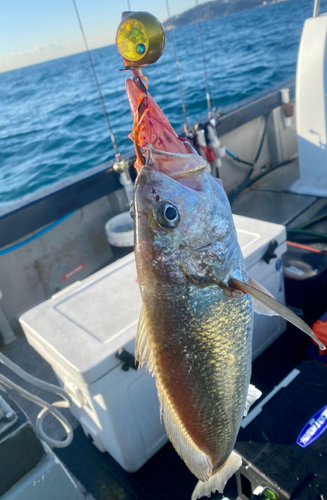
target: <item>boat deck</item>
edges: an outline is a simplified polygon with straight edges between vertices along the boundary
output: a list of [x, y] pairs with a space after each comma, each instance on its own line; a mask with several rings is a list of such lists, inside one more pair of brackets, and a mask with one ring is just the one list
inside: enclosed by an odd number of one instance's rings
[[[190, 500], [192, 492], [197, 481], [175, 452], [170, 443], [165, 446], [135, 474], [128, 474], [106, 453], [100, 453], [86, 437], [78, 422], [65, 410], [65, 414], [73, 426], [75, 435], [72, 443], [68, 448], [54, 450], [58, 456], [72, 473], [96, 500]], [[298, 164], [294, 162], [268, 174], [242, 193], [235, 201], [232, 208], [234, 213], [294, 227], [327, 211], [327, 199], [290, 193], [289, 189], [298, 177]], [[252, 381], [263, 393], [263, 397], [267, 394], [295, 367], [303, 360], [307, 359], [307, 350], [311, 342], [309, 338], [290, 326], [285, 333], [253, 363], [253, 372]], [[3, 353], [27, 371], [42, 379], [56, 384], [56, 378], [51, 368], [27, 343], [25, 338], [21, 337], [11, 345], [2, 349]], [[49, 401], [54, 401], [56, 397], [30, 386], [1, 365], [1, 372], [32, 392]], [[40, 409], [33, 404], [17, 395], [12, 393], [13, 397], [34, 422]], [[46, 430], [57, 439], [63, 437], [63, 430], [54, 419], [48, 418]], [[232, 500], [237, 498], [235, 476], [226, 485], [225, 495]], [[220, 499], [223, 495], [215, 494], [212, 499]], [[316, 243], [320, 247], [326, 248], [326, 244]], [[324, 227], [327, 234], [326, 222]]]
[[294, 227], [306, 220], [312, 219], [327, 203], [327, 199], [314, 196], [305, 195], [294, 193], [290, 191], [291, 187], [299, 177], [299, 169], [297, 159], [291, 163], [273, 171], [260, 179], [247, 189], [236, 199], [232, 205], [232, 209], [233, 213], [279, 224], [282, 224], [288, 227]]

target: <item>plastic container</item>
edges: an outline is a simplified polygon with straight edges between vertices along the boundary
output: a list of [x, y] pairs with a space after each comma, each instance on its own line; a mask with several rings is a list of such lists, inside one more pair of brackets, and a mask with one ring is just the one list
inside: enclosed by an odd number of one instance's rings
[[133, 251], [134, 243], [134, 222], [131, 217], [129, 212], [124, 212], [110, 219], [105, 225], [105, 230], [106, 236], [108, 241], [111, 246], [113, 253], [118, 257], [122, 257], [128, 254]]
[[[50, 363], [59, 380], [73, 399], [72, 413], [80, 422], [86, 434], [92, 437], [94, 444], [102, 451], [108, 451], [126, 471], [135, 472], [167, 441], [163, 425], [160, 421], [155, 378], [146, 373], [144, 368], [137, 371], [132, 367], [138, 321], [141, 308], [141, 298], [137, 281], [134, 254], [130, 254], [82, 281], [74, 284], [23, 314], [19, 319], [28, 341], [44, 359]], [[285, 227], [251, 219], [234, 216], [239, 239], [250, 275], [259, 281], [283, 302], [283, 288], [280, 257], [285, 250]], [[257, 316], [255, 320], [254, 345], [255, 356], [271, 343], [285, 329], [285, 321], [277, 317]], [[275, 256], [268, 264], [262, 260], [273, 237], [279, 244]], [[122, 357], [120, 348], [124, 349]]]
[[[276, 224], [236, 215], [233, 215], [239, 241], [244, 257], [249, 276], [257, 281], [273, 294], [280, 303], [285, 304], [285, 299], [284, 282], [282, 264], [282, 256], [287, 251], [286, 240], [286, 231], [283, 225]], [[285, 331], [287, 326], [286, 321], [279, 316], [269, 316], [255, 314], [254, 319], [253, 346], [252, 351], [254, 360], [267, 348]], [[271, 242], [276, 242], [277, 246], [273, 252], [273, 257], [269, 251]], [[263, 257], [268, 261], [266, 262]]]
[[57, 376], [60, 383], [72, 397], [73, 403], [71, 410], [74, 416], [79, 420], [86, 435], [91, 437], [96, 447], [103, 452], [107, 450], [126, 471], [135, 473], [167, 440], [163, 424], [160, 422], [158, 398], [154, 379], [143, 368], [137, 371], [132, 368], [127, 369], [126, 364], [116, 357], [122, 347], [133, 357], [135, 346], [135, 339], [141, 306], [141, 299], [137, 279], [134, 254], [130, 254], [87, 278], [81, 282], [77, 282], [21, 316], [20, 321], [28, 341], [43, 358], [49, 362]]
[[[283, 260], [284, 267], [285, 285], [286, 300], [288, 305], [309, 324], [317, 320], [327, 309], [327, 299], [326, 295], [327, 283], [327, 253], [307, 245], [293, 242], [288, 242], [286, 253]], [[324, 232], [324, 227], [321, 231]]]

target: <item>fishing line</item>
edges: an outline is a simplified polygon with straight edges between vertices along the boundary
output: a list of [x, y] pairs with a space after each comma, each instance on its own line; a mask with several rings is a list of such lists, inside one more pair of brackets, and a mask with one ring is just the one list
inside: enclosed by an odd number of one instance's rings
[[[277, 165], [268, 169], [254, 177], [255, 178], [250, 179], [246, 175], [246, 179], [235, 189], [230, 192], [228, 196], [231, 205], [235, 200], [240, 193], [260, 179], [275, 170], [291, 163], [297, 158], [298, 154], [294, 155], [288, 159]], [[253, 170], [249, 171], [252, 173]]]
[[251, 167], [242, 182], [234, 189], [229, 193], [229, 199], [231, 204], [244, 188], [247, 187], [250, 178], [254, 170], [256, 164], [260, 156], [263, 147], [264, 141], [269, 123], [272, 115], [272, 109], [268, 114], [266, 118], [263, 132], [261, 138], [258, 150], [253, 163], [242, 159], [235, 155], [233, 153], [226, 149], [226, 154], [233, 158], [236, 162], [247, 165]]
[[195, 0], [197, 9], [197, 21], [199, 32], [200, 44], [202, 59], [204, 76], [205, 80], [206, 94], [207, 103], [209, 118], [211, 118], [211, 99], [210, 95], [209, 86], [207, 75], [205, 58], [204, 51], [202, 34], [201, 25], [199, 17], [199, 5], [198, 0]]
[[[102, 106], [103, 112], [107, 125], [112, 144], [115, 151], [116, 156], [119, 155], [118, 148], [114, 136], [110, 123], [108, 115], [103, 98], [100, 88], [97, 76], [95, 70], [90, 52], [83, 27], [79, 13], [76, 2], [75, 0], [72, 0], [74, 5], [77, 17], [84, 42], [89, 60], [91, 68], [94, 78], [99, 98]], [[128, 3], [129, 5], [129, 0]]]
[[[187, 134], [188, 130], [188, 127], [186, 109], [183, 94], [179, 69], [179, 62], [177, 52], [174, 35], [174, 30], [175, 29], [171, 28], [170, 33], [171, 33], [171, 37], [173, 48], [174, 53], [176, 70], [179, 89], [181, 101], [184, 120], [184, 130]], [[169, 2], [170, 1], [166, 0], [166, 4], [167, 10], [168, 18], [169, 20], [171, 16], [170, 13]]]
[[[71, 399], [64, 389], [39, 379], [26, 372], [12, 361], [0, 352], [0, 362], [15, 373], [21, 378], [31, 384], [45, 390], [60, 396], [63, 399], [50, 404], [37, 396], [29, 392], [0, 373], [0, 382], [11, 389], [16, 391], [25, 398], [42, 407], [42, 409], [37, 416], [36, 425], [36, 429], [39, 437], [47, 443], [51, 447], [58, 447], [62, 448], [67, 446], [72, 442], [73, 436], [73, 429], [68, 421], [60, 412], [57, 408], [69, 408], [71, 403]], [[61, 423], [67, 434], [65, 439], [61, 441], [52, 438], [43, 430], [43, 423], [45, 416], [50, 413]]]

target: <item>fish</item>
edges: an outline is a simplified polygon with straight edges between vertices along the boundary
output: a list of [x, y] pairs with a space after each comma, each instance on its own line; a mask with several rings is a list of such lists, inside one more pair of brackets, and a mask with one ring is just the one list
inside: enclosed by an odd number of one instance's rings
[[250, 383], [251, 373], [253, 323], [254, 312], [271, 315], [279, 314], [295, 323], [319, 343], [313, 332], [300, 318], [276, 301], [272, 295], [258, 283], [249, 278], [235, 228], [229, 202], [221, 181], [210, 174], [202, 157], [198, 155], [189, 142], [179, 138], [162, 111], [150, 95], [138, 75], [133, 78], [126, 81], [126, 88], [134, 119], [132, 139], [136, 143], [138, 175], [136, 179], [132, 214], [135, 225], [135, 256], [138, 278], [142, 299], [142, 309], [137, 332], [135, 355], [137, 361], [155, 375], [161, 414], [168, 437], [190, 471], [199, 479], [192, 496], [192, 500], [211, 495], [215, 491], [223, 492], [226, 482], [241, 466], [242, 458], [233, 450], [243, 416], [262, 393]]

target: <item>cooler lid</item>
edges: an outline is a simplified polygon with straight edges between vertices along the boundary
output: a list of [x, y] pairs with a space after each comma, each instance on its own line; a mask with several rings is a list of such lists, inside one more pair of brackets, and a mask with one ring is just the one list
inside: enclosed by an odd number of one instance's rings
[[[43, 357], [55, 367], [56, 364], [86, 384], [91, 384], [119, 365], [121, 361], [114, 356], [122, 346], [134, 353], [134, 345], [141, 305], [141, 297], [137, 280], [134, 252], [83, 280], [74, 284], [21, 315], [19, 319], [27, 338], [34, 345], [39, 346]], [[234, 216], [238, 237], [248, 269], [262, 258], [271, 240], [275, 239], [280, 244], [285, 241], [285, 228], [282, 226], [240, 216]]]
[[248, 270], [262, 258], [266, 252], [272, 240], [276, 240], [278, 246], [285, 244], [286, 238], [286, 231], [285, 226], [260, 220], [237, 215], [233, 215], [234, 222], [237, 232], [238, 240], [241, 247], [244, 258]]
[[87, 384], [93, 383], [120, 364], [120, 360], [115, 357], [116, 352], [123, 346], [134, 353], [134, 343], [141, 307], [141, 297], [137, 280], [134, 252], [127, 256], [101, 270], [82, 281], [78, 282], [56, 294], [50, 299], [40, 304], [21, 315], [19, 319], [27, 338], [32, 337], [42, 348], [42, 354], [52, 365], [57, 364]]

